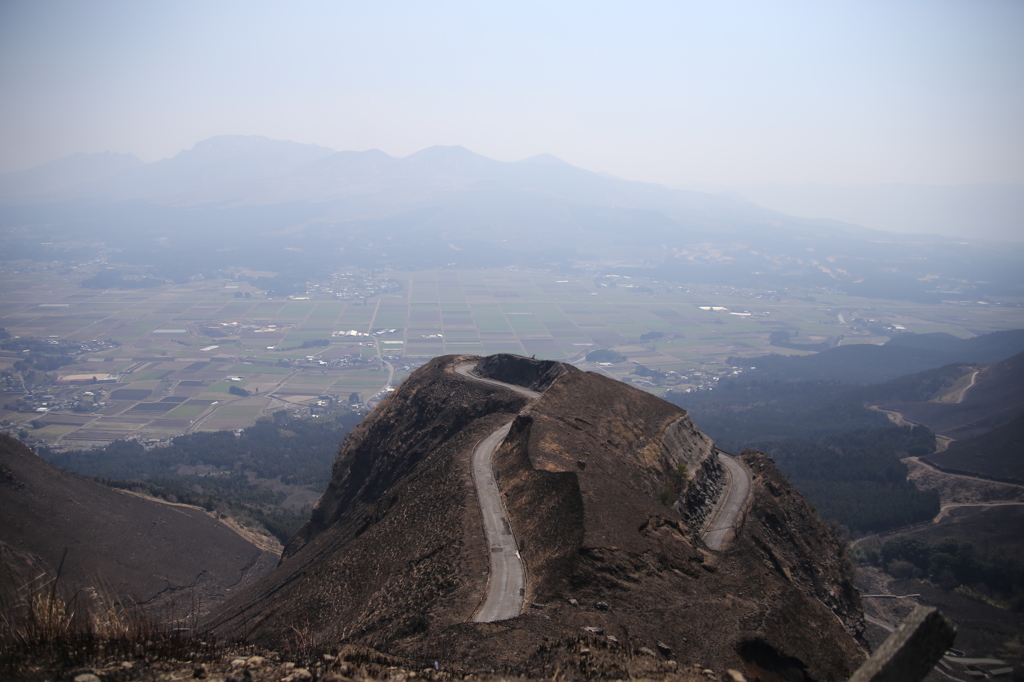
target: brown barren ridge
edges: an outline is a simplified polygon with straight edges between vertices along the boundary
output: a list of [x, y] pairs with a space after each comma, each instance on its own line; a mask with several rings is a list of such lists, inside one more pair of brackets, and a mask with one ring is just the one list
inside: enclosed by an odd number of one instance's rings
[[[306, 525], [288, 543], [279, 567], [209, 616], [205, 627], [215, 635], [278, 647], [297, 643], [328, 650], [343, 645], [370, 647], [409, 665], [453, 670], [547, 676], [572, 669], [585, 676], [621, 677], [675, 669], [676, 661], [703, 664], [714, 670], [745, 669], [751, 677], [768, 671], [785, 679], [846, 679], [864, 659], [862, 612], [843, 547], [765, 455], [747, 450], [736, 460], [750, 476], [750, 493], [721, 552], [710, 550], [700, 538], [724, 488], [725, 473], [713, 443], [694, 426], [684, 410], [624, 384], [559, 363], [500, 356], [439, 356], [416, 372], [355, 429], [341, 448], [330, 483]], [[509, 431], [492, 455], [492, 466], [526, 571], [525, 604], [519, 616], [496, 623], [473, 622], [489, 585], [491, 547], [486, 540], [470, 463], [477, 444], [511, 421]], [[508, 388], [458, 374], [455, 367], [476, 362], [476, 375], [541, 393], [535, 401]]]

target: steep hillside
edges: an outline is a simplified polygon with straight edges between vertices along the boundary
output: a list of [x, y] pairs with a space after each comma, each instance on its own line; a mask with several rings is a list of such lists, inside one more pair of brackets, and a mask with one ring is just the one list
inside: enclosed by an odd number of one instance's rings
[[1024, 456], [1021, 445], [1024, 441], [1024, 412], [1014, 419], [979, 437], [951, 443], [946, 450], [931, 455], [923, 459], [947, 471], [970, 474], [1017, 483], [1024, 483]]
[[[684, 410], [620, 383], [564, 365], [512, 357], [445, 356], [420, 368], [354, 431], [341, 448], [331, 483], [306, 526], [290, 541], [280, 567], [210, 616], [206, 626], [216, 635], [276, 646], [367, 645], [422, 666], [437, 661], [448, 670], [503, 670], [541, 676], [574, 669], [585, 675], [627, 676], [639, 660], [700, 662], [715, 668], [765, 669], [817, 679], [845, 679], [862, 659], [860, 606], [842, 547], [766, 456], [745, 452], [735, 473], [726, 474], [715, 446], [692, 423]], [[519, 616], [494, 623], [472, 622], [489, 585], [491, 547], [487, 543], [469, 465], [477, 444], [512, 423], [491, 461], [507, 512], [506, 532], [514, 533], [526, 571], [525, 601]], [[708, 550], [701, 539], [705, 527], [721, 518], [718, 503], [739, 477], [750, 480], [750, 493], [721, 553]], [[493, 380], [542, 392], [523, 396]], [[471, 363], [491, 383], [463, 374]]]
[[973, 377], [968, 377], [963, 385], [957, 387], [941, 400], [908, 403], [894, 402], [883, 404], [883, 408], [898, 411], [909, 421], [926, 425], [937, 433], [959, 441], [981, 435], [1011, 421], [1024, 410], [1024, 353], [1017, 353], [1011, 357], [980, 368]]
[[180, 505], [172, 506], [120, 492], [52, 466], [16, 440], [0, 434], [0, 538], [20, 559], [7, 567], [15, 567], [15, 583], [20, 571], [16, 566], [36, 563], [55, 573], [62, 564], [61, 583], [70, 591], [90, 586], [112, 589], [115, 595], [154, 610], [174, 603], [179, 617], [195, 606], [205, 611], [271, 569], [276, 558], [201, 511]]
[[[1024, 330], [1017, 329], [990, 333], [967, 339], [960, 339], [944, 333], [916, 334], [900, 334], [881, 346], [869, 344], [853, 344], [834, 347], [812, 355], [802, 356], [771, 355], [755, 359], [756, 371], [749, 372], [744, 380], [823, 381], [834, 381], [857, 384], [884, 382], [910, 374], [954, 363], [996, 363], [1024, 351]], [[733, 364], [749, 365], [752, 361], [736, 359]]]

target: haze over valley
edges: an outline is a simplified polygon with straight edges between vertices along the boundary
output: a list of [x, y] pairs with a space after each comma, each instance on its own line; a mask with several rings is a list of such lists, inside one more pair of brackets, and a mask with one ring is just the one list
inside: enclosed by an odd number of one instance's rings
[[1018, 3], [657, 5], [642, 8], [310, 3], [288, 9], [234, 2], [145, 6], [103, 0], [92, 7], [0, 8], [0, 80], [8, 97], [0, 130], [0, 678], [83, 682], [182, 679], [269, 681], [451, 679], [874, 680], [889, 665], [900, 680], [1016, 679], [1024, 674], [1024, 152], [1021, 45]]

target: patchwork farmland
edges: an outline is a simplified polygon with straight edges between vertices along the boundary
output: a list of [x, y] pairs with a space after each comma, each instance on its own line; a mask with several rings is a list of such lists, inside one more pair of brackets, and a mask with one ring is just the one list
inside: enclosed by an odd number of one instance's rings
[[[315, 286], [307, 296], [271, 300], [248, 283], [223, 278], [138, 290], [88, 290], [80, 287], [81, 273], [4, 274], [0, 324], [13, 336], [72, 341], [111, 340], [120, 345], [84, 355], [55, 374], [72, 378], [49, 389], [50, 404], [26, 412], [13, 407], [25, 394], [14, 384], [5, 389], [0, 417], [8, 428], [29, 429], [34, 437], [71, 448], [129, 437], [158, 439], [193, 431], [246, 428], [260, 416], [281, 409], [307, 412], [334, 405], [373, 404], [413, 369], [437, 354], [507, 352], [568, 361], [659, 393], [670, 386], [697, 390], [736, 370], [726, 359], [803, 351], [769, 346], [771, 332], [788, 332], [802, 344], [884, 342], [884, 329], [901, 328], [917, 332], [944, 331], [960, 336], [1024, 326], [1024, 310], [1001, 306], [927, 305], [863, 299], [827, 292], [766, 292], [652, 282], [621, 277], [511, 270], [479, 271], [443, 270], [385, 273], [398, 284], [391, 292], [343, 301]], [[615, 350], [613, 361], [587, 362], [586, 353], [599, 349]], [[10, 369], [19, 358], [6, 351], [0, 359], [0, 369]], [[76, 403], [76, 411], [59, 407]]]

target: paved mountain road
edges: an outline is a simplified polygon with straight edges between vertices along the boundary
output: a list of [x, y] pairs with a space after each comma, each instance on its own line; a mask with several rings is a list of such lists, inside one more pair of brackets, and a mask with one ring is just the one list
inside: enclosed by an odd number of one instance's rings
[[519, 386], [481, 377], [471, 372], [476, 366], [475, 362], [456, 366], [455, 371], [459, 374], [472, 380], [487, 384], [498, 386], [512, 390], [525, 396], [532, 399], [536, 399], [541, 397], [541, 393]]
[[492, 453], [508, 434], [512, 422], [511, 420], [479, 443], [473, 455], [472, 473], [482, 513], [486, 537], [490, 548], [490, 577], [487, 594], [483, 604], [474, 616], [474, 622], [491, 622], [513, 618], [520, 613], [525, 592], [525, 573], [515, 537], [512, 532], [491, 465]]
[[750, 479], [746, 470], [736, 458], [721, 452], [717, 452], [720, 461], [726, 469], [727, 475], [726, 487], [719, 499], [718, 504], [704, 533], [704, 543], [712, 550], [721, 550], [734, 527], [750, 492]]
[[[474, 616], [474, 622], [493, 622], [512, 618], [520, 614], [525, 593], [525, 571], [492, 468], [492, 457], [495, 450], [503, 441], [511, 428], [513, 418], [486, 437], [475, 448], [472, 459], [472, 475], [482, 513], [486, 538], [490, 549], [490, 578], [484, 603]], [[470, 363], [456, 367], [455, 372], [469, 379], [513, 390], [533, 400], [539, 398], [541, 394], [522, 387], [480, 377], [472, 373], [476, 363]]]

